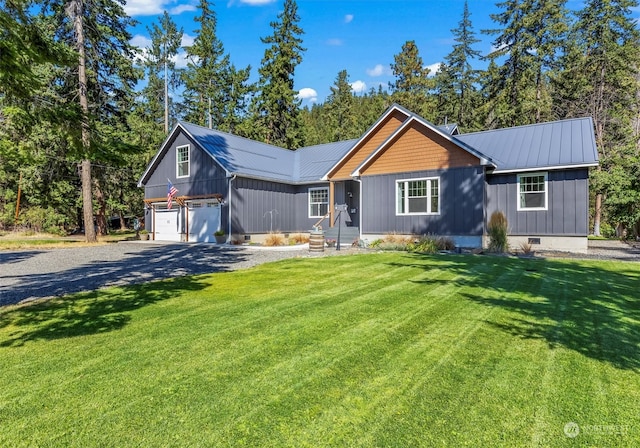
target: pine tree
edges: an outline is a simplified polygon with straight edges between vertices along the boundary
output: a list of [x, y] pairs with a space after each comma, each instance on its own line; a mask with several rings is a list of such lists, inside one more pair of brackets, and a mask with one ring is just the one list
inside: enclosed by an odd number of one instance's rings
[[271, 23], [273, 34], [265, 38], [261, 38], [262, 43], [270, 45], [265, 51], [259, 71], [258, 92], [251, 107], [252, 118], [253, 137], [274, 145], [278, 145], [291, 149], [297, 148], [304, 144], [299, 107], [302, 101], [297, 98], [294, 88], [294, 80], [295, 68], [302, 62], [302, 53], [307, 50], [302, 47], [302, 37], [303, 31], [298, 25], [300, 18], [298, 14], [297, 5], [294, 0], [284, 0], [284, 11], [277, 16], [279, 20]]
[[415, 41], [408, 41], [403, 44], [401, 52], [394, 56], [394, 64], [390, 65], [396, 80], [389, 84], [393, 101], [413, 112], [420, 114], [430, 120], [436, 114], [434, 102], [430, 95], [435, 84], [433, 79], [429, 78], [430, 69], [424, 67], [422, 58], [420, 57], [418, 48]]
[[[116, 161], [120, 150], [127, 146], [118, 140], [121, 134], [110, 132], [113, 127], [125, 126], [127, 109], [122, 105], [130, 106], [133, 95], [133, 88], [140, 75], [133, 67], [134, 51], [129, 43], [131, 36], [128, 30], [133, 22], [125, 13], [120, 0], [58, 0], [47, 3], [44, 13], [50, 10], [58, 24], [57, 40], [75, 49], [77, 57], [76, 70], [63, 70], [54, 82], [62, 101], [77, 100], [77, 108], [68, 110], [66, 131], [75, 145], [77, 155], [81, 160], [82, 201], [86, 240], [91, 242], [96, 240], [93, 222], [93, 198], [98, 202], [97, 224], [101, 232], [106, 231], [105, 200], [103, 188], [96, 179], [92, 179], [91, 168], [94, 161]], [[76, 131], [79, 122], [80, 133]]]
[[462, 18], [457, 27], [451, 30], [455, 43], [452, 51], [444, 58], [445, 62], [441, 67], [436, 77], [436, 82], [441, 99], [440, 104], [445, 108], [450, 108], [446, 116], [456, 120], [460, 127], [466, 129], [475, 129], [473, 117], [474, 111], [478, 105], [478, 95], [476, 91], [476, 85], [478, 81], [478, 72], [473, 69], [472, 61], [480, 56], [480, 52], [474, 49], [473, 45], [481, 41], [475, 37], [473, 29], [467, 2], [465, 1]]
[[166, 10], [159, 19], [159, 24], [154, 23], [148, 29], [151, 39], [151, 45], [145, 51], [144, 65], [147, 76], [147, 85], [142, 92], [152, 116], [157, 117], [155, 120], [164, 124], [164, 131], [165, 135], [169, 132], [171, 121], [175, 121], [176, 113], [176, 108], [171, 95], [180, 85], [180, 71], [176, 70], [175, 58], [181, 45], [183, 30], [178, 28]]
[[326, 105], [329, 125], [332, 130], [331, 141], [339, 141], [358, 137], [359, 129], [357, 129], [355, 113], [355, 100], [346, 70], [341, 70], [338, 74], [336, 79], [334, 85], [329, 88], [331, 92], [328, 97]]
[[184, 100], [184, 114], [186, 120], [200, 125], [234, 133], [246, 113], [246, 100], [252, 89], [248, 82], [250, 74], [250, 66], [238, 71], [230, 61], [230, 55], [224, 53], [223, 43], [216, 36], [217, 19], [212, 2], [201, 0], [199, 4], [200, 14], [194, 19], [200, 23], [193, 45], [186, 47], [189, 63], [182, 77], [185, 83]]
[[[638, 136], [634, 131], [638, 113], [638, 68], [640, 64], [640, 35], [631, 16], [631, 8], [637, 7], [636, 0], [589, 0], [577, 14], [577, 20], [572, 31], [572, 36], [576, 43], [565, 53], [563, 71], [555, 81], [563, 96], [556, 95], [556, 101], [562, 105], [556, 108], [568, 115], [589, 115], [594, 119], [596, 141], [600, 154], [600, 166], [592, 175], [592, 188], [595, 192], [594, 219], [594, 235], [600, 235], [600, 227], [605, 206], [610, 203], [607, 212], [619, 223], [634, 226], [638, 213], [628, 201], [637, 195], [632, 179], [638, 176], [636, 171], [638, 154], [637, 142]], [[620, 188], [624, 184], [628, 188]]]

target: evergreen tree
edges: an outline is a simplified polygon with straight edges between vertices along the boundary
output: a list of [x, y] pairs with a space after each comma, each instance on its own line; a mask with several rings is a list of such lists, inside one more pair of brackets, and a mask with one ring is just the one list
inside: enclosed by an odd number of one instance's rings
[[[556, 102], [562, 104], [556, 108], [568, 116], [579, 115], [589, 115], [594, 119], [596, 143], [600, 153], [600, 165], [592, 176], [592, 188], [595, 194], [593, 234], [600, 235], [600, 227], [603, 214], [608, 213], [614, 221], [630, 226], [636, 226], [639, 206], [632, 203], [637, 195], [636, 185], [638, 152], [638, 133], [634, 132], [638, 113], [638, 68], [640, 64], [640, 35], [631, 16], [631, 8], [637, 7], [636, 0], [589, 0], [578, 14], [571, 38], [577, 43], [569, 47], [564, 56], [563, 72], [554, 80], [559, 93], [556, 97]], [[610, 207], [605, 212], [602, 207], [608, 203]]]
[[260, 39], [264, 44], [271, 44], [265, 51], [259, 71], [258, 92], [252, 105], [252, 137], [274, 145], [278, 145], [291, 149], [298, 148], [304, 144], [299, 107], [302, 101], [297, 98], [294, 89], [294, 79], [295, 69], [302, 60], [302, 53], [307, 50], [301, 46], [303, 30], [298, 26], [300, 19], [298, 14], [297, 5], [294, 0], [284, 0], [284, 11], [278, 15], [279, 21], [272, 22], [273, 35]]
[[234, 132], [246, 113], [246, 104], [247, 98], [251, 91], [248, 81], [250, 74], [250, 65], [244, 69], [238, 70], [231, 64], [229, 55], [224, 53], [223, 43], [216, 36], [217, 19], [212, 2], [201, 0], [199, 4], [200, 14], [194, 19], [200, 23], [200, 29], [196, 31], [196, 37], [193, 44], [186, 48], [189, 62], [183, 76], [185, 84], [184, 99], [185, 120], [204, 126], [230, 132]]
[[178, 28], [166, 10], [159, 19], [159, 24], [154, 23], [148, 29], [151, 39], [151, 45], [145, 51], [144, 65], [147, 77], [147, 84], [142, 93], [146, 101], [149, 112], [156, 122], [162, 123], [165, 135], [169, 132], [171, 121], [175, 121], [176, 115], [176, 107], [171, 95], [180, 85], [180, 73], [176, 68], [175, 59], [181, 44], [183, 30]]
[[[100, 232], [106, 231], [105, 201], [104, 190], [97, 179], [92, 180], [91, 169], [92, 162], [101, 161], [116, 163], [121, 149], [132, 149], [121, 141], [121, 133], [110, 132], [115, 128], [125, 125], [127, 112], [134, 94], [133, 87], [139, 78], [139, 74], [133, 67], [134, 51], [129, 43], [131, 36], [128, 30], [134, 22], [125, 14], [121, 0], [59, 0], [49, 2], [46, 6], [52, 11], [53, 17], [59, 25], [57, 32], [57, 40], [75, 49], [77, 56], [76, 68], [62, 71], [54, 82], [61, 101], [77, 100], [77, 107], [68, 109], [69, 113], [66, 131], [70, 140], [74, 143], [76, 156], [81, 160], [82, 201], [86, 241], [95, 241], [93, 201], [94, 193], [98, 203], [96, 219]], [[76, 123], [80, 123], [78, 133]]]
[[478, 105], [478, 95], [476, 89], [476, 85], [478, 81], [478, 72], [473, 69], [472, 61], [480, 56], [480, 52], [474, 49], [473, 45], [481, 41], [476, 38], [473, 29], [467, 2], [465, 1], [462, 18], [457, 27], [451, 30], [455, 43], [452, 52], [445, 57], [445, 63], [441, 67], [436, 76], [436, 83], [440, 98], [438, 110], [446, 110], [445, 117], [456, 120], [460, 127], [466, 129], [476, 129], [473, 117], [474, 111]]
[[393, 101], [413, 112], [420, 114], [427, 119], [431, 119], [436, 113], [435, 108], [435, 104], [430, 95], [431, 91], [435, 85], [434, 80], [429, 78], [430, 70], [423, 66], [423, 62], [415, 41], [408, 41], [403, 44], [401, 52], [394, 56], [394, 64], [390, 65], [396, 80], [389, 84]]
[[338, 74], [334, 85], [330, 87], [331, 92], [328, 97], [326, 105], [329, 119], [329, 125], [332, 131], [331, 141], [339, 141], [357, 137], [360, 132], [356, 125], [355, 108], [355, 100], [346, 70], [341, 70]]
[[[500, 68], [500, 86], [498, 90], [505, 92], [508, 106], [501, 114], [495, 114], [495, 118], [498, 122], [498, 127], [513, 126], [532, 122], [530, 107], [532, 95], [532, 85], [530, 80], [534, 78], [534, 72], [532, 56], [533, 42], [532, 38], [527, 31], [527, 16], [531, 9], [533, 0], [506, 0], [496, 4], [502, 12], [489, 15], [501, 28], [482, 31], [485, 33], [497, 36], [493, 43], [494, 50], [488, 57], [493, 60], [504, 58], [504, 62]], [[495, 107], [499, 107], [499, 97], [489, 97], [488, 99]]]

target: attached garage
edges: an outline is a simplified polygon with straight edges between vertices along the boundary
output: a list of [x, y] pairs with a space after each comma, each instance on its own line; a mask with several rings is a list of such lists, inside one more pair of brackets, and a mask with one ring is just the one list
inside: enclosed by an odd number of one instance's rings
[[154, 209], [154, 239], [161, 241], [181, 241], [180, 210], [180, 208], [164, 209], [157, 206]]
[[219, 201], [187, 201], [187, 205], [188, 241], [192, 242], [215, 242], [214, 232], [221, 227], [221, 211]]

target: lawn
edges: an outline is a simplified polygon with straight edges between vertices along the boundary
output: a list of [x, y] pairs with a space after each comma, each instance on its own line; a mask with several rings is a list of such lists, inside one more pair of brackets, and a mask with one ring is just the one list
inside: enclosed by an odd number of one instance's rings
[[631, 447], [640, 445], [640, 263], [522, 259], [486, 256], [424, 256], [400, 253], [372, 253], [362, 255], [288, 260], [241, 271], [186, 278], [82, 294], [28, 306], [0, 308], [0, 446], [92, 447], [96, 446], [183, 447], [234, 446], [306, 447], [567, 446]]

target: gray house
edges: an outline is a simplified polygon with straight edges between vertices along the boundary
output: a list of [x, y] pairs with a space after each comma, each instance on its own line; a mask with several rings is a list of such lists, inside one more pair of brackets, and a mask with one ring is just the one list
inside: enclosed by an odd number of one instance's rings
[[[182, 122], [176, 126], [149, 165], [139, 182], [145, 189], [146, 226], [156, 240], [212, 242], [214, 232], [221, 228], [233, 241], [256, 240], [270, 232], [307, 232], [325, 216], [322, 227], [328, 232], [337, 220], [334, 204], [342, 204], [350, 237], [372, 240], [391, 232], [403, 234], [429, 234], [447, 236], [463, 247], [479, 247], [486, 243], [486, 222], [493, 211], [504, 211], [509, 223], [510, 245], [525, 241], [546, 249], [586, 251], [588, 227], [588, 169], [598, 164], [592, 119], [584, 118], [459, 135], [456, 125], [436, 126], [398, 105], [392, 105], [360, 139], [307, 147], [292, 151]], [[168, 182], [179, 189], [171, 208], [166, 207]]]

